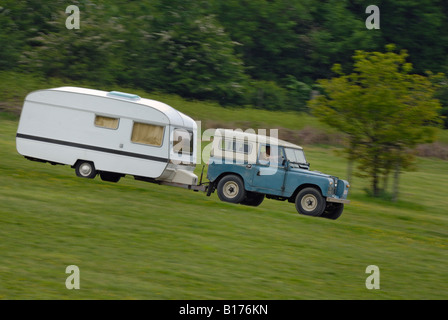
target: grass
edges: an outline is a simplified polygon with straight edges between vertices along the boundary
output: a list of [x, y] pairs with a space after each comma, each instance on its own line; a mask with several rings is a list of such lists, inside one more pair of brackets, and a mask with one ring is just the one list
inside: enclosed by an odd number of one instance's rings
[[[96, 85], [68, 80], [54, 79], [44, 80], [33, 75], [21, 74], [13, 72], [0, 72], [0, 107], [10, 112], [19, 113], [24, 99], [29, 92], [40, 89], [64, 86], [75, 86], [86, 87], [109, 91], [114, 90], [136, 94], [142, 97], [161, 101], [171, 106], [197, 120], [215, 124], [227, 124], [231, 123], [236, 126], [240, 126], [250, 128], [258, 128], [265, 127], [273, 128], [282, 127], [292, 129], [301, 129], [306, 126], [313, 126], [317, 128], [331, 129], [319, 123], [315, 118], [305, 114], [301, 114], [294, 112], [278, 112], [249, 108], [237, 108], [227, 107], [223, 113], [223, 107], [216, 102], [204, 101], [186, 100], [176, 95], [153, 92], [149, 93], [142, 90], [116, 86]], [[206, 114], [203, 110], [207, 110]]]
[[[368, 197], [363, 191], [368, 182], [357, 177], [352, 183], [351, 202], [337, 221], [297, 215], [293, 204], [266, 199], [260, 207], [254, 208], [220, 202], [215, 194], [208, 198], [204, 194], [173, 187], [153, 185], [126, 177], [117, 184], [78, 178], [69, 166], [55, 166], [28, 161], [15, 151], [16, 117], [0, 113], [0, 299], [448, 299], [447, 211], [448, 162], [434, 159], [418, 159], [418, 171], [402, 175], [400, 201], [394, 203]], [[346, 163], [329, 148], [309, 146], [305, 150], [312, 169], [344, 177]], [[381, 273], [381, 290], [366, 290], [366, 267], [370, 265], [377, 265]], [[66, 290], [67, 265], [77, 265], [80, 270], [80, 290]], [[204, 105], [191, 102], [182, 110], [191, 115], [204, 113]], [[216, 106], [211, 116], [221, 119], [223, 111]]]
[[[5, 110], [18, 116], [24, 99], [29, 92], [36, 90], [64, 86], [75, 86], [93, 88], [108, 91], [112, 90], [133, 93], [145, 98], [161, 101], [188, 115], [197, 121], [201, 121], [203, 130], [207, 127], [215, 128], [221, 126], [231, 127], [244, 129], [249, 128], [257, 129], [262, 128], [281, 128], [293, 130], [299, 130], [309, 127], [331, 134], [338, 134], [335, 130], [320, 122], [316, 118], [305, 113], [272, 111], [250, 108], [234, 108], [230, 107], [224, 108], [215, 102], [205, 101], [187, 100], [175, 95], [156, 92], [146, 92], [142, 90], [131, 88], [93, 84], [78, 81], [64, 80], [56, 78], [44, 79], [32, 74], [22, 74], [15, 72], [2, 71], [0, 75], [0, 110]], [[439, 129], [437, 133], [437, 141], [448, 145], [448, 130]]]

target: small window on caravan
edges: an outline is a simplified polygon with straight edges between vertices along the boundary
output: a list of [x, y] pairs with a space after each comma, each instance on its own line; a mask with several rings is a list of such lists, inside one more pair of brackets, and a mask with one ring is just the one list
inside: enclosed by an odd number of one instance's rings
[[100, 128], [116, 129], [118, 128], [119, 120], [118, 118], [114, 118], [96, 115], [95, 120], [95, 126], [102, 127]]
[[163, 139], [164, 127], [162, 126], [144, 123], [134, 122], [132, 133], [131, 141], [135, 143], [139, 143], [154, 146], [161, 146]]
[[186, 155], [192, 155], [193, 153], [193, 148], [194, 144], [193, 137], [193, 132], [185, 129], [175, 129], [173, 132], [173, 151], [176, 153]]

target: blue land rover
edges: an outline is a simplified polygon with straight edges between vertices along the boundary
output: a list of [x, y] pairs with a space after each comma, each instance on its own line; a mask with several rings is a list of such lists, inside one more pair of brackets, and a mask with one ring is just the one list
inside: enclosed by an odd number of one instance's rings
[[301, 214], [332, 219], [338, 219], [342, 213], [345, 204], [350, 203], [347, 199], [349, 183], [336, 177], [318, 172], [309, 170], [310, 165], [306, 160], [302, 147], [276, 138], [249, 133], [222, 129], [218, 129], [215, 134], [207, 173], [207, 177], [210, 182], [207, 193], [208, 196], [216, 190], [220, 200], [228, 202], [252, 206], [259, 206], [265, 198], [291, 202], [295, 204], [297, 211]]

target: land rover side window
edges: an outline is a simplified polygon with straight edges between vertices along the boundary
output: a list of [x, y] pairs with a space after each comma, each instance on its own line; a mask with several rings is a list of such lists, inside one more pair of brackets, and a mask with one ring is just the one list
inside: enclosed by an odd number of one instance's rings
[[222, 140], [221, 150], [227, 151], [243, 153], [247, 154], [251, 152], [252, 148], [252, 144], [247, 142], [248, 141], [236, 140]]
[[135, 143], [139, 143], [154, 146], [162, 146], [164, 127], [157, 125], [135, 122], [134, 123], [132, 133], [131, 141]]
[[173, 150], [175, 153], [187, 155], [192, 155], [193, 153], [193, 146], [194, 142], [193, 137], [193, 133], [194, 132], [183, 129], [175, 129], [173, 133]]
[[275, 164], [280, 166], [283, 165], [284, 156], [283, 149], [283, 148], [279, 146], [261, 145], [260, 147], [258, 160], [260, 164]]
[[95, 126], [97, 126], [102, 128], [113, 129], [118, 129], [119, 119], [117, 118], [108, 117], [96, 115], [95, 120]]

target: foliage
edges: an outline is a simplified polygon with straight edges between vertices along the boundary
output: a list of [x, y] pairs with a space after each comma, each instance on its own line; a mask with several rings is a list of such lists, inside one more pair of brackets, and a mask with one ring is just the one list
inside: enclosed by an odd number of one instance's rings
[[67, 14], [63, 11], [55, 12], [55, 20], [47, 22], [56, 31], [48, 33], [40, 32], [34, 37], [28, 40], [32, 43], [22, 54], [21, 61], [22, 69], [42, 74], [46, 77], [57, 77], [78, 80], [96, 81], [100, 84], [115, 82], [116, 63], [114, 54], [121, 41], [117, 39], [109, 40], [123, 29], [114, 19], [108, 20], [100, 19], [98, 15], [92, 14], [97, 10], [105, 10], [102, 6], [93, 4], [86, 7], [83, 12], [82, 27], [78, 30], [72, 30], [68, 33], [65, 24]]
[[354, 57], [354, 72], [347, 75], [341, 71], [340, 65], [335, 65], [333, 70], [340, 76], [327, 80], [318, 81], [326, 93], [310, 101], [310, 106], [316, 116], [329, 125], [347, 134], [350, 139], [346, 151], [348, 158], [357, 161], [361, 175], [371, 178], [371, 190], [374, 195], [378, 195], [380, 190], [379, 180], [382, 175], [386, 177], [393, 168], [398, 174], [401, 169], [410, 169], [413, 162], [413, 156], [412, 151], [418, 143], [433, 141], [435, 131], [433, 127], [439, 123], [438, 111], [441, 107], [439, 101], [434, 98], [436, 88], [431, 81], [443, 75], [431, 75], [427, 77], [410, 73], [412, 65], [406, 61], [407, 54], [404, 50], [399, 53], [393, 53], [394, 46], [388, 46], [388, 53], [357, 51]]
[[247, 89], [248, 93], [247, 94], [249, 104], [261, 109], [274, 110], [278, 110], [283, 109], [287, 101], [287, 91], [279, 86], [273, 81], [266, 81], [260, 80], [258, 81], [252, 81]]
[[[445, 77], [437, 79], [436, 86], [437, 84], [437, 90], [435, 94], [435, 97], [441, 102], [442, 106], [440, 110], [440, 114], [444, 123], [444, 127], [448, 129], [448, 78], [446, 75]], [[448, 67], [446, 70], [448, 71]]]
[[[116, 84], [180, 94], [185, 97], [216, 100], [223, 104], [243, 105], [255, 101], [261, 85], [269, 93], [269, 103], [254, 102], [261, 108], [289, 110], [305, 110], [310, 88], [316, 80], [331, 77], [331, 66], [338, 63], [346, 73], [351, 73], [353, 66], [350, 58], [355, 50], [376, 51], [388, 43], [395, 43], [398, 49], [408, 49], [415, 72], [422, 75], [427, 70], [437, 73], [447, 65], [446, 54], [448, 50], [448, 9], [445, 3], [435, 0], [414, 1], [394, 0], [372, 0], [370, 4], [379, 5], [381, 12], [381, 30], [367, 30], [364, 23], [368, 16], [365, 12], [366, 2], [359, 0], [281, 0], [277, 1], [261, 0], [196, 0], [112, 1], [72, 0], [70, 4], [79, 6], [81, 25], [80, 30], [67, 30], [65, 25], [67, 1], [61, 0], [48, 1], [26, 0], [4, 0], [0, 7], [0, 70], [11, 70], [31, 72], [47, 77], [53, 76], [74, 80], [95, 81], [99, 84]], [[281, 88], [277, 93], [271, 92], [277, 87]], [[440, 99], [446, 108], [446, 99]]]
[[[155, 87], [161, 85], [169, 92], [177, 93], [183, 96], [189, 96], [204, 99], [213, 99], [225, 103], [240, 101], [243, 91], [243, 84], [248, 80], [244, 72], [243, 62], [234, 54], [234, 44], [213, 16], [209, 15], [195, 19], [186, 19], [181, 23], [169, 19], [159, 22], [158, 29], [149, 34], [151, 41], [144, 44], [149, 54], [148, 60], [143, 62], [147, 67], [143, 69], [145, 73], [154, 75], [154, 79], [160, 83], [154, 83]], [[142, 88], [151, 89], [146, 85], [142, 83]]]

